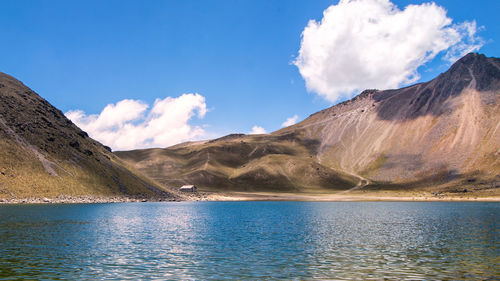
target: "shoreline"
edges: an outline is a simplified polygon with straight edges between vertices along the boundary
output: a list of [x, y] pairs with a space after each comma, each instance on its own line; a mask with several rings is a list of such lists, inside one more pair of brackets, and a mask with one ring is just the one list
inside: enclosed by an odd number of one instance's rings
[[316, 202], [374, 202], [381, 201], [394, 202], [398, 201], [403, 202], [500, 202], [500, 196], [496, 195], [474, 194], [441, 194], [437, 195], [430, 193], [421, 192], [416, 194], [412, 194], [407, 192], [389, 192], [351, 193], [285, 193], [263, 192], [206, 192], [202, 191], [200, 192], [183, 194], [178, 197], [154, 197], [124, 196], [94, 196], [90, 195], [80, 196], [71, 196], [63, 195], [52, 198], [47, 197], [11, 198], [0, 198], [0, 204], [77, 204], [143, 202], [189, 202], [200, 201], [221, 202], [225, 201], [229, 202], [248, 201], [293, 201]]
[[317, 202], [368, 202], [385, 201], [392, 202], [396, 201], [407, 202], [487, 202], [500, 202], [500, 196], [493, 195], [491, 196], [483, 196], [470, 194], [466, 195], [457, 195], [435, 196], [431, 195], [395, 194], [382, 194], [378, 193], [362, 194], [357, 193], [353, 194], [319, 194], [297, 193], [280, 193], [258, 192], [223, 192], [219, 193], [211, 193], [207, 195], [207, 201], [294, 201]]
[[138, 197], [130, 196], [132, 197], [122, 196], [95, 196], [87, 195], [85, 196], [59, 196], [54, 198], [44, 197], [39, 198], [35, 197], [21, 198], [0, 198], [0, 205], [5, 204], [87, 204], [116, 203], [141, 202], [174, 202], [187, 201], [179, 198], [166, 198], [160, 197], [156, 198], [144, 197]]

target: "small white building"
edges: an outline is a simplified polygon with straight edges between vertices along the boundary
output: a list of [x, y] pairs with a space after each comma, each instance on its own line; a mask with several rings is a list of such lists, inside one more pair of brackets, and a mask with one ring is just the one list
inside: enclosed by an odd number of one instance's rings
[[180, 186], [179, 191], [184, 192], [196, 192], [197, 190], [196, 186], [194, 185], [185, 185], [181, 187]]

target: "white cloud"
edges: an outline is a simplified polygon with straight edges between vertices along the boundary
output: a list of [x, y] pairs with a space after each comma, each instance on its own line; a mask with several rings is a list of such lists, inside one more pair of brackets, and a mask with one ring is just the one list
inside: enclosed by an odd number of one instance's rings
[[305, 80], [307, 89], [318, 94], [331, 102], [350, 97], [355, 93], [368, 88], [384, 89], [397, 87], [417, 81], [421, 77], [417, 71], [418, 67], [431, 60], [440, 52], [447, 51], [445, 59], [452, 61], [471, 51], [478, 50], [484, 43], [482, 39], [476, 36], [476, 22], [468, 22], [452, 25], [452, 20], [446, 16], [446, 10], [434, 3], [426, 3], [419, 5], [410, 5], [401, 10], [388, 0], [340, 0], [339, 4], [330, 6], [324, 11], [321, 23], [311, 19], [303, 31], [301, 45], [298, 56], [294, 62]]
[[68, 111], [65, 115], [83, 130], [88, 132], [90, 136], [116, 150], [122, 150], [155, 147], [164, 147], [203, 136], [205, 132], [201, 127], [189, 125], [189, 121], [197, 113], [198, 118], [203, 118], [207, 111], [204, 97], [198, 94], [184, 94], [176, 98], [168, 97], [164, 99], [156, 99], [152, 108], [148, 111], [148, 105], [141, 101], [125, 99], [115, 104], [108, 104], [100, 114], [87, 115], [81, 110]]
[[462, 40], [458, 43], [450, 47], [449, 51], [445, 55], [444, 59], [451, 63], [453, 63], [468, 53], [476, 51], [480, 49], [486, 42], [480, 37], [476, 36], [476, 33], [478, 29], [475, 21], [471, 22], [466, 22], [456, 25], [455, 27], [459, 32], [462, 36]]
[[249, 134], [265, 134], [267, 133], [265, 129], [262, 127], [258, 126], [254, 126], [253, 125], [252, 130]]
[[281, 126], [284, 127], [286, 127], [296, 124], [298, 119], [298, 115], [295, 115], [292, 117], [287, 118], [285, 122], [283, 122]]

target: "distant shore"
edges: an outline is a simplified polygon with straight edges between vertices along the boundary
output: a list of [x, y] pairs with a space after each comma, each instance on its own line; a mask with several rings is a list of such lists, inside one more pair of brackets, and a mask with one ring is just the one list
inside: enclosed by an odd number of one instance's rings
[[0, 198], [0, 204], [65, 204], [88, 203], [114, 203], [137, 202], [170, 202], [193, 201], [303, 201], [316, 202], [339, 201], [442, 201], [471, 201], [494, 202], [500, 202], [500, 196], [495, 194], [476, 194], [472, 193], [456, 194], [441, 194], [422, 192], [386, 192], [323, 193], [325, 194], [314, 193], [250, 192], [200, 192], [183, 194], [179, 197], [155, 197], [121, 196], [71, 196], [63, 195], [52, 198], [47, 197], [35, 198]]
[[477, 201], [500, 202], [500, 195], [474, 194], [439, 194], [435, 195], [431, 193], [421, 193], [393, 192], [376, 192], [364, 193], [360, 192], [354, 193], [332, 194], [334, 193], [324, 194], [296, 193], [251, 192], [215, 192], [211, 193], [207, 193], [204, 201], [319, 201], [317, 202], [326, 201]]

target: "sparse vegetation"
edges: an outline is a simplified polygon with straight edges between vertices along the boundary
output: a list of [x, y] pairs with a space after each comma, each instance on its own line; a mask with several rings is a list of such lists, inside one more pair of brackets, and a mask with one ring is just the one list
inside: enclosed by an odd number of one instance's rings
[[[296, 192], [336, 192], [340, 190], [422, 190], [434, 192], [452, 190], [458, 186], [471, 185], [463, 181], [471, 174], [479, 171], [478, 178], [499, 195], [500, 189], [495, 187], [500, 180], [494, 177], [499, 174], [500, 115], [494, 113], [500, 112], [500, 59], [477, 54], [469, 54], [453, 65], [449, 70], [431, 81], [395, 90], [368, 90], [352, 99], [318, 112], [301, 122], [270, 134], [257, 136], [233, 135], [206, 142], [180, 144], [170, 148], [123, 152], [116, 154], [134, 165], [137, 169], [167, 185], [193, 183], [209, 190], [240, 190]], [[474, 78], [476, 89], [468, 88]], [[466, 190], [477, 190], [467, 186]]]
[[[176, 187], [187, 184], [196, 184], [201, 190], [216, 191], [231, 191], [317, 193], [369, 190], [384, 191], [406, 190], [460, 194], [459, 190], [488, 194], [500, 194], [500, 164], [499, 160], [500, 124], [500, 59], [471, 54], [456, 63], [451, 69], [434, 80], [397, 90], [367, 91], [355, 98], [312, 115], [302, 122], [267, 135], [232, 135], [210, 141], [190, 142], [163, 149], [149, 149], [111, 153], [110, 149], [92, 139], [65, 117], [62, 113], [18, 81], [7, 75], [0, 73], [0, 198], [69, 195], [73, 196], [86, 195], [112, 196], [116, 195], [175, 196], [176, 192], [164, 187]], [[463, 79], [476, 79], [476, 89], [468, 88]]]
[[173, 192], [165, 189], [159, 184], [136, 172], [129, 166], [110, 152], [109, 149], [92, 139], [65, 117], [62, 113], [21, 83], [10, 76], [0, 73], [0, 148], [0, 198], [55, 197], [60, 195], [75, 196], [87, 195], [106, 196], [124, 195], [149, 197], [174, 196]]
[[360, 174], [364, 176], [368, 176], [370, 173], [375, 172], [379, 169], [386, 163], [388, 158], [387, 157], [385, 154], [382, 154], [375, 159], [375, 160], [365, 167], [363, 171], [360, 172]]
[[176, 186], [188, 183], [195, 184], [205, 190], [219, 190], [262, 191], [274, 190], [279, 191], [314, 192], [328, 190], [341, 190], [350, 188], [356, 185], [357, 181], [355, 177], [341, 173], [317, 163], [316, 158], [311, 156], [311, 148], [304, 142], [291, 136], [286, 137], [250, 136], [241, 135], [207, 142], [201, 142], [197, 144], [189, 143], [184, 146], [180, 145], [171, 148], [120, 152], [115, 152], [120, 158], [135, 164], [136, 168], [153, 178], [168, 186]]

